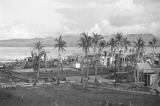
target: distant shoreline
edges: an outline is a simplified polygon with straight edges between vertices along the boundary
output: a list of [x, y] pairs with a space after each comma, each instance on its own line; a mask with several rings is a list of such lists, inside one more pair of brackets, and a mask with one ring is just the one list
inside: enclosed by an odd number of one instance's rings
[[[32, 46], [1, 46], [0, 44], [0, 47], [34, 47]], [[53, 47], [54, 49], [54, 46], [45, 46], [44, 44], [44, 47]], [[78, 46], [66, 46], [69, 47], [80, 47]], [[145, 47], [151, 47], [149, 45], [145, 45]], [[127, 46], [130, 47], [135, 47], [133, 46]], [[156, 46], [159, 47], [160, 47], [160, 45]]]
[[[11, 46], [13, 47], [9, 46], [6, 47], [2, 46], [4, 47], [0, 47], [0, 61], [12, 61], [18, 59], [16, 60], [21, 60], [31, 56], [31, 51], [33, 50], [32, 48], [34, 47], [28, 46], [22, 46], [24, 47], [20, 46], [22, 47], [18, 46], [20, 47], [15, 46], [17, 47]], [[68, 56], [70, 56], [74, 54], [76, 54], [83, 53], [82, 48], [81, 48], [77, 46], [71, 46], [66, 48], [66, 52], [63, 53], [62, 56], [64, 58]], [[47, 55], [48, 59], [56, 58], [58, 57], [58, 53], [57, 49], [54, 49], [53, 45], [52, 47], [50, 46], [46, 46], [44, 49], [48, 52]], [[151, 47], [147, 46], [145, 48], [146, 53], [145, 51], [146, 56], [147, 54], [151, 54], [153, 51]], [[156, 52], [159, 53], [160, 53], [160, 47], [157, 47]], [[132, 46], [130, 46], [129, 48], [128, 46], [128, 51], [129, 51]], [[108, 50], [106, 51], [110, 50], [110, 48], [109, 46], [106, 50]], [[90, 53], [94, 52], [92, 51], [94, 50], [90, 49]]]
[[[44, 38], [40, 38], [24, 39], [17, 39], [19, 38], [15, 39], [1, 40], [0, 41], [0, 47], [33, 47], [34, 43], [37, 41], [41, 41], [44, 46], [49, 47], [53, 47], [55, 43], [54, 39], [56, 38], [52, 37], [46, 37]], [[160, 38], [156, 36], [152, 34], [149, 34], [145, 33], [147, 34], [130, 34], [124, 35], [125, 38], [126, 36], [128, 40], [133, 42], [135, 41], [136, 41], [139, 36], [140, 35], [141, 35], [142, 39], [145, 41], [145, 45], [147, 46], [149, 45], [148, 42], [152, 40], [150, 39], [156, 38], [154, 37], [158, 38], [156, 39], [160, 41], [160, 39]], [[63, 40], [67, 42], [66, 45], [69, 47], [78, 47], [78, 43], [80, 39], [80, 36], [70, 35], [64, 35], [63, 38]], [[109, 41], [111, 38], [115, 36], [114, 34], [110, 36], [106, 35], [104, 35], [104, 39], [105, 41]], [[160, 43], [159, 41], [158, 45], [160, 48]], [[133, 44], [132, 42], [132, 47], [133, 45]]]
[[[1, 47], [34, 47], [32, 46], [0, 46]], [[53, 46], [45, 46], [44, 44], [44, 47], [55, 47]], [[79, 47], [77, 46], [66, 46], [69, 47]]]

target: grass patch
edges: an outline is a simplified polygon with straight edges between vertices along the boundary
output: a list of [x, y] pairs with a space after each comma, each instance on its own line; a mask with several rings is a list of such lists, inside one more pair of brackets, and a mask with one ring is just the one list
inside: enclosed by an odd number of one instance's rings
[[147, 95], [132, 93], [118, 91], [106, 89], [92, 88], [88, 88], [82, 89], [80, 86], [80, 89], [75, 89], [65, 87], [68, 85], [59, 84], [61, 85], [45, 86], [41, 88], [34, 88], [30, 89], [22, 88], [18, 88], [15, 90], [10, 90], [6, 89], [0, 90], [0, 106], [105, 106], [107, 102], [108, 102], [109, 106], [129, 106], [129, 102], [131, 101], [133, 106], [159, 106], [160, 104], [160, 98], [159, 96]]

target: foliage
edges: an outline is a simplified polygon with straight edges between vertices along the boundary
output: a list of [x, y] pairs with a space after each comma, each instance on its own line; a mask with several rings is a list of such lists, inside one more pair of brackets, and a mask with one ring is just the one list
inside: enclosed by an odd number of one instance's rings
[[45, 50], [42, 48], [44, 47], [42, 43], [39, 41], [35, 43], [33, 51], [31, 53], [33, 65], [34, 71], [37, 72], [37, 81], [39, 78], [39, 73], [40, 65], [40, 61], [42, 58], [42, 56], [45, 61], [47, 57]]
[[138, 40], [134, 42], [137, 54], [138, 54], [138, 58], [137, 60], [139, 63], [140, 59], [140, 54], [142, 58], [142, 56], [144, 51], [145, 43], [145, 42], [141, 37], [137, 39]]
[[[58, 48], [59, 56], [60, 70], [61, 72], [63, 69], [63, 67], [61, 59], [61, 52], [67, 51], [65, 50], [66, 44], [66, 43], [67, 42], [63, 41], [62, 36], [61, 34], [59, 37], [55, 39], [55, 43], [56, 42], [54, 46], [56, 48]], [[59, 70], [58, 73], [58, 79], [57, 83], [59, 84], [60, 83], [59, 80]]]
[[123, 44], [125, 47], [126, 50], [127, 48], [127, 46], [131, 46], [131, 41], [128, 40], [126, 36], [124, 39], [123, 37]]
[[90, 47], [91, 47], [91, 40], [92, 38], [87, 34], [89, 33], [82, 33], [78, 44], [81, 48], [82, 47], [85, 54], [86, 56], [88, 52]]
[[158, 44], [158, 40], [155, 38], [152, 39], [152, 40], [148, 42], [151, 47], [152, 47], [154, 53], [155, 55], [155, 49], [157, 48]]
[[111, 54], [113, 54], [114, 48], [118, 47], [117, 46], [117, 40], [116, 42], [115, 38], [111, 38], [108, 44], [109, 44], [109, 45], [111, 49]]
[[59, 37], [54, 40], [56, 42], [54, 46], [56, 48], [58, 48], [59, 55], [59, 59], [61, 55], [60, 52], [63, 52], [67, 50], [65, 50], [66, 44], [66, 43], [67, 42], [63, 41], [62, 36], [61, 34]]
[[105, 40], [101, 40], [99, 43], [99, 52], [100, 52], [105, 48], [107, 47], [107, 42]]
[[93, 33], [93, 37], [91, 39], [92, 47], [94, 52], [97, 53], [98, 52], [97, 49], [103, 46], [104, 46], [101, 41], [103, 40], [101, 39], [105, 38], [101, 35], [97, 33]]
[[153, 38], [149, 43], [150, 46], [156, 48], [157, 46], [158, 41], [157, 38]]
[[144, 50], [145, 42], [141, 37], [137, 39], [138, 40], [134, 42], [135, 46], [135, 48], [138, 50], [136, 51], [141, 51], [143, 48]]
[[47, 57], [46, 56], [46, 52], [44, 51], [40, 51], [40, 53], [38, 54], [32, 51], [31, 55], [32, 53], [33, 64], [35, 73], [36, 72], [38, 72], [38, 70], [40, 67], [40, 61], [43, 57], [45, 62]]
[[115, 39], [117, 43], [119, 49], [120, 45], [122, 48], [123, 44], [123, 37], [122, 33], [117, 33]]
[[43, 46], [41, 41], [37, 41], [34, 45], [33, 49], [36, 50], [41, 50], [45, 47]]

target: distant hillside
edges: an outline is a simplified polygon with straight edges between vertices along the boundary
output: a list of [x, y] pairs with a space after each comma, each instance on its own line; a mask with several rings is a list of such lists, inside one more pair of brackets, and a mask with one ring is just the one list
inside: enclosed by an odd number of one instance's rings
[[[48, 37], [46, 38], [41, 38], [27, 39], [16, 39], [4, 40], [0, 40], [0, 47], [29, 47], [33, 46], [36, 41], [40, 41], [46, 46], [53, 46], [55, 42], [54, 39], [56, 38], [52, 37]], [[79, 36], [69, 35], [65, 35], [64, 37], [63, 35], [63, 40], [67, 42], [67, 46], [76, 46], [77, 44], [78, 39], [79, 41]]]
[[[145, 42], [146, 45], [148, 45], [148, 42], [152, 40], [155, 36], [152, 34], [127, 34], [127, 36], [125, 36], [129, 39], [128, 40], [132, 41], [136, 41], [137, 39], [137, 38], [141, 37]], [[157, 37], [157, 39], [158, 39], [158, 38]]]
[[[36, 41], [40, 41], [46, 46], [53, 46], [55, 42], [54, 41], [55, 38], [53, 37], [49, 37], [45, 38], [41, 38], [27, 39], [16, 39], [4, 40], [0, 40], [0, 47], [29, 47], [33, 46], [33, 45]], [[148, 43], [151, 39], [155, 37], [153, 34], [127, 34], [126, 37], [131, 41], [136, 41], [136, 39], [140, 36], [143, 38], [147, 45]], [[77, 46], [77, 44], [80, 38], [80, 36], [72, 35], [64, 35], [63, 38], [63, 40], [67, 42], [67, 46]], [[111, 35], [105, 35], [104, 38], [107, 42], [111, 37], [113, 37], [115, 36], [115, 34]], [[157, 39], [159, 39], [158, 37]]]
[[53, 41], [52, 40], [48, 38], [36, 38], [34, 39], [17, 39], [5, 40], [1, 40], [0, 42], [0, 46], [3, 47], [29, 47], [34, 46], [32, 45], [36, 42], [34, 41], [42, 41], [44, 44], [45, 45], [49, 46], [51, 44], [49, 43]]

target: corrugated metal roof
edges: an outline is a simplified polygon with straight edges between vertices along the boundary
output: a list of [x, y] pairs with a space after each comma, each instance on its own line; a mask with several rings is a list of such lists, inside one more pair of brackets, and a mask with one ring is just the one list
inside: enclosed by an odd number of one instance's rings
[[151, 66], [147, 63], [137, 63], [137, 66], [140, 70], [145, 69], [151, 69]]
[[136, 69], [141, 72], [146, 73], [154, 73], [155, 71], [155, 69], [154, 71], [148, 63], [137, 63]]

